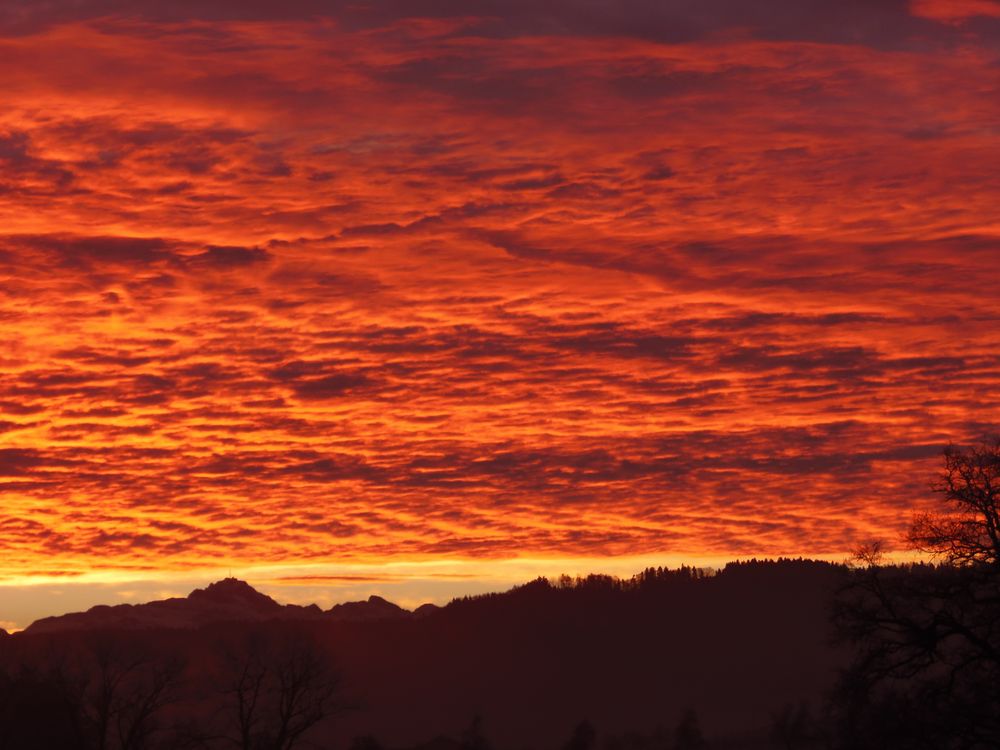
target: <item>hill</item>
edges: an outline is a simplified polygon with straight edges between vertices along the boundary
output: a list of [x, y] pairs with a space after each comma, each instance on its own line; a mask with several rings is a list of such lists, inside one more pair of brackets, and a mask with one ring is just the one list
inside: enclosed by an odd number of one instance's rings
[[226, 696], [218, 680], [236, 655], [274, 653], [271, 643], [315, 644], [314, 660], [331, 666], [338, 677], [338, 692], [353, 708], [324, 723], [313, 737], [321, 746], [344, 747], [356, 736], [373, 735], [387, 747], [412, 747], [443, 734], [458, 735], [479, 715], [483, 734], [498, 748], [560, 748], [583, 719], [593, 724], [603, 739], [668, 731], [688, 709], [696, 712], [707, 736], [716, 740], [764, 738], [775, 714], [804, 702], [818, 706], [845, 656], [832, 646], [828, 624], [830, 598], [845, 574], [841, 567], [818, 562], [787, 560], [730, 564], [711, 576], [696, 570], [648, 570], [627, 581], [598, 576], [552, 582], [542, 578], [506, 592], [460, 599], [420, 617], [380, 600], [331, 608], [282, 606], [239, 581], [223, 581], [183, 599], [106, 609], [40, 621], [24, 632], [5, 639], [1, 652], [27, 661], [47, 659], [55, 652], [92, 652], [106, 635], [119, 650], [126, 647], [185, 665], [185, 681], [201, 691], [189, 701], [194, 713]]

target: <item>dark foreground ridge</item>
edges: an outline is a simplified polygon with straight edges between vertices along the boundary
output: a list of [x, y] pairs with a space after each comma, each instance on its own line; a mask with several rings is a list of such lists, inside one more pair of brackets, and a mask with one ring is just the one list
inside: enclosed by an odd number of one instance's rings
[[[244, 623], [283, 620], [289, 621], [316, 620], [368, 622], [378, 620], [412, 617], [413, 613], [377, 596], [372, 596], [366, 601], [341, 603], [325, 611], [316, 605], [303, 606], [291, 604], [282, 605], [243, 581], [235, 578], [226, 578], [201, 589], [194, 590], [185, 598], [173, 598], [141, 604], [97, 605], [87, 611], [43, 618], [31, 624], [25, 632], [34, 634], [106, 629], [193, 629], [213, 623]], [[435, 609], [434, 605], [423, 605], [421, 615]]]
[[[305, 736], [318, 748], [347, 748], [354, 739], [374, 736], [384, 748], [412, 748], [441, 736], [434, 748], [487, 747], [474, 738], [486, 736], [496, 750], [562, 748], [577, 729], [586, 740], [589, 725], [598, 728], [602, 748], [617, 737], [623, 750], [673, 750], [673, 730], [695, 715], [712, 748], [771, 748], [769, 731], [779, 716], [794, 724], [821, 705], [845, 659], [844, 652], [831, 646], [830, 601], [847, 572], [843, 567], [812, 560], [733, 563], [713, 575], [689, 568], [673, 571], [653, 568], [625, 581], [595, 574], [581, 579], [537, 580], [503, 593], [464, 598], [418, 615], [376, 597], [327, 609], [279, 604], [242, 581], [227, 579], [180, 598], [134, 606], [96, 607], [87, 612], [37, 621], [27, 631], [0, 640], [0, 673], [47, 675], [59, 685], [85, 686], [88, 691], [59, 705], [86, 706], [115, 664], [138, 665], [123, 678], [131, 697], [169, 680], [170, 703], [147, 721], [156, 729], [147, 747], [232, 747], [235, 735], [236, 697], [249, 676], [259, 675], [271, 702], [279, 706], [281, 680], [296, 674], [313, 681], [303, 695], [321, 694], [328, 712]], [[184, 745], [176, 727], [194, 728], [215, 740]], [[17, 697], [30, 694], [22, 687], [11, 687]], [[43, 686], [37, 694], [50, 697], [54, 690]], [[15, 720], [28, 709], [10, 709]], [[324, 693], [314, 686], [336, 686]]]

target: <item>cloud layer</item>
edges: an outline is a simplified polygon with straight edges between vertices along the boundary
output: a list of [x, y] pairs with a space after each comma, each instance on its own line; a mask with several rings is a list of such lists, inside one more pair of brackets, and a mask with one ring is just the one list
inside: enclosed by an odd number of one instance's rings
[[927, 486], [944, 443], [975, 440], [1000, 423], [1000, 262], [1000, 81], [997, 77], [1000, 6], [994, 2], [687, 2], [415, 3], [120, 3], [8, 3], [0, 15], [0, 228], [0, 544], [3, 575], [318, 561], [534, 556], [836, 554], [874, 536], [893, 537], [930, 498]]

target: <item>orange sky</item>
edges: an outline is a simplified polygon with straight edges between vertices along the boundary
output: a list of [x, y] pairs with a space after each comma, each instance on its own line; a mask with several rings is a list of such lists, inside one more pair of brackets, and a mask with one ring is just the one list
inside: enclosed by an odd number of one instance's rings
[[[874, 536], [895, 540], [914, 509], [934, 501], [928, 487], [944, 443], [977, 440], [1000, 423], [1000, 4], [991, 0], [843, 3], [810, 0], [527, 2], [424, 0], [127, 3], [11, 0], [0, 11], [0, 584], [10, 598], [34, 584], [178, 586], [232, 568], [275, 585], [306, 570], [385, 581], [384, 565], [401, 565], [407, 600], [459, 591], [413, 580], [515, 581], [522, 573], [665, 560], [713, 561], [747, 555], [841, 555]], [[499, 576], [498, 561], [530, 561]], [[410, 565], [438, 566], [429, 578]]]

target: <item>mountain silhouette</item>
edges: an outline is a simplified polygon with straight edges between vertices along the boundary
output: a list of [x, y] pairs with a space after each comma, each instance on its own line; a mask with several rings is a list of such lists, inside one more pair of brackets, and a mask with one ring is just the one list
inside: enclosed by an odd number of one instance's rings
[[248, 610], [268, 613], [276, 611], [282, 606], [268, 596], [259, 592], [246, 582], [229, 576], [228, 578], [215, 582], [202, 589], [196, 589], [189, 594], [187, 598], [188, 602], [207, 603], [218, 606], [231, 606]]
[[[134, 652], [186, 665], [185, 680], [207, 693], [191, 693], [190, 715], [216, 710], [227, 693], [213, 681], [233, 663], [230, 653], [268, 654], [284, 643], [314, 643], [319, 659], [340, 677], [345, 697], [357, 708], [338, 716], [311, 738], [320, 746], [348, 747], [354, 737], [376, 736], [383, 747], [411, 748], [459, 730], [480, 715], [492, 747], [561, 747], [584, 718], [605, 737], [672, 726], [691, 709], [713, 747], [767, 747], [772, 718], [788, 706], [821, 705], [847, 655], [832, 643], [829, 616], [833, 594], [845, 581], [846, 567], [816, 561], [782, 560], [730, 564], [716, 572], [650, 569], [624, 581], [601, 575], [554, 581], [538, 579], [505, 592], [457, 599], [443, 607], [407, 611], [377, 596], [329, 608], [280, 604], [243, 581], [228, 578], [179, 598], [144, 604], [107, 607], [37, 621], [25, 631], [3, 639], [0, 655], [34, 664], [95, 663], [94, 644], [110, 642]], [[749, 744], [731, 744], [727, 738], [745, 738]]]
[[[270, 597], [258, 591], [245, 581], [230, 577], [213, 583], [202, 589], [196, 589], [184, 598], [177, 597], [142, 604], [98, 605], [85, 611], [38, 619], [26, 628], [27, 633], [54, 633], [81, 630], [124, 629], [190, 629], [221, 622], [244, 623], [268, 621], [303, 621], [318, 620], [364, 622], [413, 617], [414, 613], [377, 596], [372, 596], [366, 601], [340, 603], [325, 611], [316, 605], [280, 604]], [[427, 613], [435, 605], [423, 605], [421, 614]]]
[[335, 605], [325, 613], [325, 617], [346, 621], [369, 621], [379, 619], [393, 619], [409, 617], [416, 613], [404, 609], [395, 604], [373, 594], [367, 601], [359, 602], [348, 602]]

